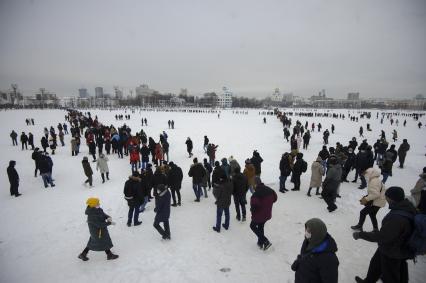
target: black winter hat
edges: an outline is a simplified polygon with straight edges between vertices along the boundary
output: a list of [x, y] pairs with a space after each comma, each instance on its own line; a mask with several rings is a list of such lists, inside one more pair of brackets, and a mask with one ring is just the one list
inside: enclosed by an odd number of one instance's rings
[[426, 167], [423, 168], [423, 173], [426, 173]]
[[297, 159], [302, 159], [303, 157], [303, 153], [297, 153]]
[[12, 167], [16, 165], [16, 161], [12, 160], [9, 161], [9, 166], [13, 166]]
[[387, 197], [393, 201], [398, 202], [402, 201], [405, 199], [405, 195], [404, 190], [400, 187], [394, 186], [387, 188], [385, 195]]
[[138, 171], [134, 171], [132, 174], [133, 177], [139, 177], [139, 175]]

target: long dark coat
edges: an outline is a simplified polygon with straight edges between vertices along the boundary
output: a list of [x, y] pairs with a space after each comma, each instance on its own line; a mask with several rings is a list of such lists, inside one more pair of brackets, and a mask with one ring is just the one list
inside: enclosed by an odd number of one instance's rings
[[90, 237], [87, 246], [89, 250], [96, 251], [103, 251], [111, 249], [113, 246], [107, 227], [112, 224], [105, 220], [110, 217], [103, 212], [102, 208], [95, 208], [87, 207], [85, 213], [88, 216], [87, 221], [90, 233]]

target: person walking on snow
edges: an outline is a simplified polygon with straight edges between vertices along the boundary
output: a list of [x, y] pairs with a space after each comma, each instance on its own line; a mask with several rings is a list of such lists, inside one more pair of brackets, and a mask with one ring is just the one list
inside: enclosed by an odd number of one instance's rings
[[87, 180], [86, 179], [85, 184], [89, 183], [90, 187], [92, 187], [92, 183], [93, 179], [92, 178], [93, 172], [91, 168], [90, 164], [88, 160], [88, 157], [84, 156], [86, 157], [83, 157], [82, 164], [84, 170], [85, 176], [86, 174]]
[[87, 256], [89, 250], [96, 251], [104, 251], [107, 255], [107, 260], [113, 260], [118, 258], [120, 256], [113, 254], [110, 250], [113, 246], [107, 227], [110, 225], [115, 225], [110, 216], [104, 213], [100, 207], [100, 203], [98, 198], [90, 198], [86, 201], [87, 207], [85, 213], [87, 216], [87, 221], [90, 233], [90, 237], [86, 247], [78, 257], [80, 259], [84, 261], [90, 260]]
[[109, 159], [102, 153], [101, 153], [97, 161], [96, 170], [101, 172], [102, 183], [105, 183], [105, 176], [106, 174], [106, 179], [109, 180], [109, 172], [108, 163]]
[[10, 162], [9, 160], [9, 165], [7, 168], [7, 173], [10, 184], [10, 192], [11, 196], [19, 197], [21, 195], [18, 191], [19, 183], [19, 176], [15, 168], [16, 162], [17, 161], [12, 160]]
[[264, 185], [261, 180], [260, 177], [256, 177], [255, 180], [256, 186], [256, 190], [251, 197], [250, 202], [250, 209], [252, 216], [250, 227], [257, 237], [257, 245], [260, 249], [267, 250], [272, 244], [264, 234], [264, 227], [266, 222], [272, 218], [272, 209], [273, 205], [277, 200], [277, 196], [274, 190]]

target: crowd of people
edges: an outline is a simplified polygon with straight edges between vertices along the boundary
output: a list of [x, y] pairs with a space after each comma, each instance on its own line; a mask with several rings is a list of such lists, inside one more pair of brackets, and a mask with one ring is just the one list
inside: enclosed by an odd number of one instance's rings
[[[366, 278], [355, 277], [357, 282], [376, 282], [380, 277], [385, 282], [408, 282], [407, 260], [425, 252], [424, 244], [410, 249], [407, 244], [418, 231], [417, 227], [425, 227], [426, 201], [426, 166], [410, 195], [406, 197], [403, 189], [398, 187], [385, 188], [386, 180], [392, 176], [393, 165], [398, 158], [400, 168], [404, 168], [405, 160], [410, 147], [407, 139], [403, 139], [397, 150], [395, 144], [390, 145], [383, 130], [380, 138], [372, 146], [365, 138], [359, 144], [355, 137], [345, 143], [337, 142], [335, 146], [329, 146], [329, 136], [335, 133], [335, 125], [331, 124], [330, 130], [323, 130], [323, 147], [310, 166], [310, 180], [306, 196], [311, 197], [312, 188], [325, 202], [330, 213], [337, 209], [336, 198], [340, 198], [339, 189], [341, 182], [346, 182], [351, 171], [355, 171], [354, 184], [360, 179], [360, 190], [366, 189], [367, 193], [359, 202], [365, 207], [360, 211], [358, 223], [350, 228], [354, 229], [353, 238], [376, 242], [380, 245], [371, 260]], [[81, 141], [84, 140], [104, 184], [109, 178], [108, 155], [117, 154], [118, 160], [128, 156], [132, 174], [125, 182], [123, 195], [129, 207], [127, 221], [127, 227], [142, 225], [138, 215], [144, 211], [146, 206], [154, 198], [155, 206], [155, 216], [153, 226], [164, 240], [171, 240], [171, 230], [169, 222], [172, 207], [182, 207], [181, 188], [184, 174], [178, 164], [169, 160], [169, 148], [168, 135], [164, 130], [159, 136], [158, 142], [152, 137], [148, 137], [144, 130], [135, 133], [125, 123], [122, 127], [107, 126], [91, 116], [90, 112], [84, 113], [70, 109], [65, 117], [70, 126], [70, 140], [71, 156], [79, 156]], [[257, 246], [263, 250], [269, 249], [273, 243], [264, 235], [264, 226], [272, 216], [272, 208], [278, 197], [274, 190], [263, 183], [261, 177], [263, 159], [258, 151], [254, 150], [252, 156], [245, 160], [243, 169], [233, 156], [216, 160], [216, 152], [218, 148], [206, 135], [202, 146], [206, 155], [202, 163], [194, 157], [187, 175], [191, 179], [196, 203], [207, 197], [211, 189], [216, 207], [216, 220], [211, 230], [219, 233], [230, 228], [230, 207], [233, 199], [237, 221], [245, 222], [248, 209], [251, 213], [250, 228], [257, 237]], [[337, 243], [327, 231], [327, 227], [322, 220], [314, 218], [305, 222], [305, 237], [300, 253], [291, 267], [295, 272], [295, 282], [337, 282], [339, 261], [336, 255]], [[327, 117], [345, 120], [345, 115], [326, 113], [288, 113], [276, 112], [276, 116], [283, 125], [284, 139], [290, 146], [290, 151], [283, 153], [279, 165], [279, 192], [287, 194], [286, 182], [289, 177], [294, 186], [291, 191], [301, 191], [301, 175], [307, 172], [309, 166], [301, 151], [308, 150], [312, 132], [322, 132], [322, 123], [302, 124], [298, 119], [293, 126], [292, 117]], [[33, 134], [22, 132], [20, 139], [23, 151], [29, 145], [33, 148], [32, 158], [35, 163], [35, 178], [39, 170], [45, 187], [54, 186], [52, 174], [53, 162], [47, 150], [49, 148], [53, 156], [57, 147], [57, 135], [64, 148], [64, 136], [68, 134], [68, 125], [59, 123], [56, 130], [51, 126], [49, 130], [45, 127], [40, 143], [43, 151], [34, 146]], [[108, 261], [119, 257], [111, 252], [112, 245], [107, 226], [115, 224], [110, 217], [102, 211], [99, 198], [88, 198], [86, 212], [90, 234], [89, 242], [78, 258], [86, 262], [88, 251], [106, 251]], [[19, 179], [15, 161], [11, 160], [7, 172], [10, 182], [10, 193], [16, 197], [21, 195], [18, 191]], [[88, 156], [82, 158], [82, 168], [86, 177], [85, 184], [93, 185], [93, 173]], [[386, 201], [391, 209], [379, 227], [376, 217], [378, 210], [386, 205]], [[193, 142], [189, 136], [185, 142], [189, 158], [193, 157]], [[364, 232], [363, 227], [367, 214], [371, 220], [374, 231]], [[18, 145], [16, 131], [10, 134], [14, 146]], [[174, 120], [168, 120], [168, 128], [174, 130]], [[392, 134], [393, 142], [397, 141], [396, 129]], [[423, 233], [416, 242], [426, 241]], [[363, 114], [361, 119], [370, 119], [371, 115]], [[351, 121], [356, 122], [359, 118], [349, 115]], [[147, 118], [141, 118], [142, 124], [147, 126]], [[115, 115], [116, 120], [122, 120], [124, 115]], [[130, 115], [125, 114], [125, 119], [130, 119]], [[392, 117], [383, 115], [381, 119]], [[247, 194], [252, 194], [247, 202]], [[359, 133], [363, 136], [362, 126]]]

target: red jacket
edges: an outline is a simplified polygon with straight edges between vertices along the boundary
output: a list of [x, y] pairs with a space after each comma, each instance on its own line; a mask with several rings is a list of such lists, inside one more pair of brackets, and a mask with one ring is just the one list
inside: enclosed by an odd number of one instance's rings
[[268, 187], [263, 184], [258, 184], [255, 191], [251, 197], [250, 203], [251, 207], [252, 217], [252, 221], [256, 223], [263, 223], [272, 218], [272, 209], [273, 203], [277, 201], [277, 195], [274, 190]]
[[139, 152], [135, 149], [133, 149], [130, 153], [130, 162], [133, 163], [140, 161], [140, 157]]

